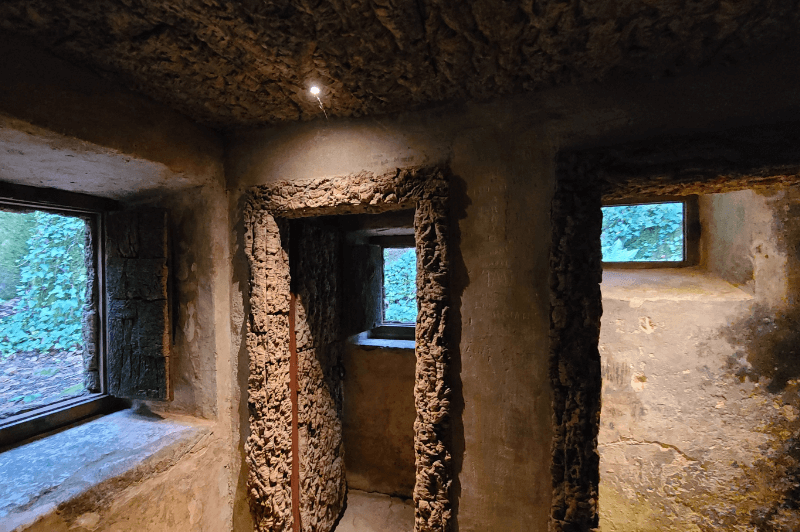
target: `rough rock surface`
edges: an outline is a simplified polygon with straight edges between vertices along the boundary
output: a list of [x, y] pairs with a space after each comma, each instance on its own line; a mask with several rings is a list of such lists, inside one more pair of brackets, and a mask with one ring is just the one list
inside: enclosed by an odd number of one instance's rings
[[251, 508], [257, 530], [278, 532], [291, 529], [293, 523], [290, 482], [292, 457], [291, 443], [292, 410], [289, 382], [289, 269], [288, 252], [282, 248], [278, 226], [272, 216], [262, 213], [257, 223], [249, 224], [245, 237], [252, 278], [259, 282], [251, 282], [251, 314], [248, 322], [247, 349], [250, 359], [248, 387], [248, 404], [250, 412], [250, 434], [245, 445], [249, 467], [248, 482]]
[[573, 0], [565, 2], [480, 0], [473, 2], [432, 0], [363, 2], [291, 0], [256, 2], [125, 0], [74, 3], [39, 0], [10, 0], [0, 4], [0, 28], [27, 35], [54, 52], [121, 78], [127, 85], [213, 126], [230, 127], [321, 117], [323, 112], [307, 91], [312, 82], [322, 85], [321, 100], [331, 116], [355, 116], [395, 111], [451, 99], [483, 99], [558, 84], [601, 79], [617, 74], [664, 76], [717, 59], [723, 62], [741, 57], [748, 48], [775, 43], [795, 33], [800, 13], [796, 0], [765, 0], [676, 2], [643, 0], [588, 2]]
[[346, 489], [344, 451], [342, 432], [343, 388], [342, 349], [339, 326], [341, 302], [340, 273], [339, 269], [341, 241], [339, 232], [297, 219], [291, 226], [290, 235], [295, 253], [289, 257], [292, 264], [292, 282], [297, 294], [297, 314], [295, 328], [297, 352], [299, 463], [301, 529], [305, 532], [327, 531], [332, 529], [344, 506]]
[[596, 170], [573, 155], [562, 155], [558, 161], [556, 188], [552, 204], [552, 239], [550, 285], [551, 289], [550, 372], [553, 391], [553, 436], [551, 469], [553, 488], [550, 528], [551, 532], [585, 531], [598, 526], [597, 500], [599, 479], [597, 441], [600, 418], [601, 369], [598, 345], [602, 309], [600, 283], [602, 276], [600, 238], [602, 221], [600, 189], [593, 174]]
[[[335, 214], [374, 213], [416, 206], [415, 227], [418, 258], [417, 292], [420, 309], [416, 340], [417, 344], [415, 445], [417, 476], [414, 498], [417, 532], [447, 532], [451, 523], [451, 462], [449, 446], [450, 387], [447, 381], [449, 354], [447, 343], [448, 292], [447, 213], [448, 182], [442, 170], [427, 168], [400, 171], [378, 176], [367, 173], [295, 183], [282, 182], [252, 189], [245, 213], [245, 247], [251, 268], [251, 315], [248, 324], [248, 350], [251, 361], [249, 385], [251, 435], [246, 446], [251, 502], [259, 530], [288, 530], [291, 525], [291, 405], [289, 399], [288, 336], [278, 338], [267, 347], [261, 340], [265, 323], [277, 316], [286, 317], [291, 278], [285, 241], [274, 217], [295, 218]], [[325, 304], [335, 309], [333, 280], [322, 266], [336, 259], [332, 252], [323, 250], [316, 258], [307, 252], [320, 250], [312, 245], [305, 253], [300, 239], [298, 264], [291, 267], [297, 277], [291, 280], [304, 310], [298, 312], [297, 334], [299, 367], [301, 450], [301, 519], [316, 519], [317, 530], [329, 530], [330, 517], [338, 517], [339, 494], [344, 495], [343, 454], [341, 447], [341, 374], [335, 374], [340, 364], [335, 315]], [[317, 239], [307, 223], [303, 225], [311, 243]], [[281, 376], [281, 386], [270, 386], [273, 373]], [[278, 265], [277, 276], [271, 272], [269, 264]], [[283, 224], [291, 233], [298, 224]], [[303, 473], [312, 469], [321, 479]]]

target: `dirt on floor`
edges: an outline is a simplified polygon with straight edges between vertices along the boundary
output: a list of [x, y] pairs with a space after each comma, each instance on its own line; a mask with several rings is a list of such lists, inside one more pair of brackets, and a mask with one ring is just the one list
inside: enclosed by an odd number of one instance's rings
[[54, 403], [86, 394], [84, 379], [82, 353], [78, 351], [39, 353], [33, 352], [16, 353], [4, 358], [0, 355], [0, 420]]

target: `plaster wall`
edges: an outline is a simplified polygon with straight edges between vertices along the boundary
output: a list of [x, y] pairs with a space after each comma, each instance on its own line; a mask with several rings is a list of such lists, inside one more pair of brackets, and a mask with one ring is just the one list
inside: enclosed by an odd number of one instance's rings
[[344, 441], [346, 473], [348, 488], [391, 495], [411, 499], [415, 481], [414, 424], [416, 414], [414, 402], [415, 360], [414, 352], [409, 349], [375, 348], [348, 344], [345, 348], [343, 361], [345, 374], [344, 385], [343, 436]]
[[[459, 530], [546, 530], [550, 510], [551, 396], [549, 377], [549, 217], [554, 175], [554, 154], [559, 148], [613, 143], [668, 132], [720, 128], [764, 119], [793, 116], [800, 107], [797, 86], [785, 85], [783, 74], [777, 77], [780, 86], [759, 87], [759, 91], [774, 91], [782, 96], [757, 98], [741, 82], [753, 78], [744, 68], [762, 73], [795, 71], [776, 60], [712, 71], [657, 83], [621, 84], [561, 89], [489, 103], [447, 106], [416, 113], [370, 119], [325, 121], [237, 133], [229, 137], [226, 170], [234, 226], [241, 226], [241, 199], [249, 187], [284, 180], [300, 180], [368, 172], [379, 174], [400, 167], [448, 163], [454, 175], [451, 197], [454, 302], [450, 319], [456, 325], [454, 363], [454, 415], [455, 513]], [[246, 275], [243, 252], [236, 251], [233, 269]], [[247, 298], [245, 277], [238, 277], [238, 298]], [[241, 228], [232, 237], [241, 242]]]
[[700, 196], [699, 200], [702, 231], [701, 238], [701, 263], [708, 270], [751, 294], [758, 294], [759, 299], [772, 305], [784, 305], [788, 287], [786, 255], [780, 249], [774, 226], [774, 203], [767, 194], [757, 194], [749, 189], [736, 192]]
[[[550, 180], [544, 155], [531, 147], [529, 139], [517, 141], [525, 135], [503, 131], [489, 124], [455, 136], [442, 121], [427, 131], [422, 119], [411, 127], [419, 128], [420, 136], [407, 135], [393, 123], [340, 123], [288, 132], [284, 142], [270, 143], [271, 131], [234, 148], [231, 159], [234, 183], [238, 178], [242, 195], [250, 185], [285, 179], [301, 179], [451, 160], [450, 166], [457, 178], [451, 185], [451, 230], [456, 253], [451, 255], [453, 274], [455, 345], [461, 352], [455, 355], [453, 449], [458, 477], [455, 488], [460, 530], [485, 530], [501, 524], [505, 530], [546, 529], [549, 506], [550, 401], [547, 365], [548, 304], [547, 281], [549, 242], [535, 237], [538, 231], [546, 235]], [[464, 405], [459, 404], [463, 385]]]
[[[602, 287], [604, 311], [600, 338], [603, 384], [600, 434], [600, 522], [603, 532], [666, 530], [795, 530], [800, 524], [794, 489], [798, 468], [794, 449], [799, 417], [796, 355], [786, 342], [795, 342], [794, 304], [797, 289], [787, 276], [786, 265], [796, 260], [797, 250], [784, 244], [796, 241], [796, 223], [785, 214], [796, 209], [797, 193], [791, 189], [754, 192], [750, 190], [700, 197], [705, 269], [605, 271]], [[721, 277], [739, 283], [739, 289]]]
[[232, 413], [238, 409], [239, 394], [230, 354], [229, 266], [224, 259], [228, 253], [227, 204], [224, 191], [218, 186], [168, 192], [149, 192], [126, 202], [131, 206], [161, 206], [168, 209], [171, 222], [172, 302], [171, 314], [172, 336], [170, 376], [175, 398], [170, 403], [148, 402], [143, 406], [161, 416], [188, 415], [211, 421], [212, 432], [192, 449], [164, 467], [142, 473], [133, 484], [124, 480], [112, 483], [102, 498], [68, 502], [24, 530], [36, 531], [75, 530], [202, 530], [215, 531], [232, 529], [237, 468], [240, 461], [234, 435], [239, 433], [238, 420]]
[[238, 390], [230, 357], [229, 302], [229, 270], [227, 262], [218, 258], [228, 256], [227, 204], [223, 190], [207, 188], [191, 188], [180, 192], [147, 195], [131, 199], [130, 205], [164, 206], [169, 210], [172, 230], [172, 312], [171, 380], [175, 399], [169, 403], [148, 402], [143, 406], [162, 416], [187, 415], [209, 420], [212, 432], [189, 451], [163, 467], [142, 472], [133, 483], [124, 479], [112, 482], [102, 498], [88, 498], [66, 503], [40, 517], [39, 521], [24, 530], [36, 531], [75, 530], [201, 530], [215, 531], [232, 529], [237, 468], [240, 461], [233, 434], [238, 434], [238, 419], [232, 416], [238, 408]]

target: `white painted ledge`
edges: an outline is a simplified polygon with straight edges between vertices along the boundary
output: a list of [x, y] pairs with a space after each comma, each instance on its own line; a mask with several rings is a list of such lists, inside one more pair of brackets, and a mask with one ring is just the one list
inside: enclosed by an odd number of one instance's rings
[[608, 269], [604, 270], [601, 288], [603, 299], [629, 301], [632, 307], [639, 307], [646, 301], [704, 301], [709, 302], [732, 301], [745, 301], [755, 299], [752, 295], [722, 279], [713, 273], [697, 268], [675, 268], [671, 269]]
[[154, 414], [144, 415], [125, 410], [92, 420], [0, 453], [0, 532], [10, 532], [31, 524], [64, 504], [92, 494], [96, 490], [106, 496], [111, 492], [121, 491], [134, 483], [171, 466], [199, 443], [201, 439], [211, 433], [210, 423], [189, 418], [177, 417], [163, 418]]

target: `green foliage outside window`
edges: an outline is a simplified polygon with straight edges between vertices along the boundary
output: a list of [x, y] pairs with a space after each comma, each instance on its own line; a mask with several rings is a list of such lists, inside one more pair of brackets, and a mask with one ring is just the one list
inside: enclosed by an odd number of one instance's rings
[[416, 254], [414, 248], [384, 248], [383, 252], [384, 264], [384, 322], [415, 323], [417, 316], [416, 293]]
[[666, 203], [612, 206], [602, 208], [603, 218], [601, 238], [602, 258], [604, 262], [624, 262], [649, 261], [678, 262], [684, 259], [683, 204], [679, 202]]
[[27, 242], [35, 224], [34, 213], [9, 212], [0, 210], [0, 302], [12, 299], [16, 296], [16, 287], [19, 282], [20, 264], [21, 259], [27, 252]]
[[15, 352], [31, 352], [70, 351], [82, 346], [82, 317], [87, 281], [87, 272], [84, 261], [87, 224], [83, 219], [36, 211], [30, 214], [10, 213], [16, 217], [33, 216], [33, 226], [26, 244], [26, 252], [18, 261], [19, 278], [15, 293], [16, 301], [11, 309], [12, 313], [0, 319], [0, 355], [5, 356]]

